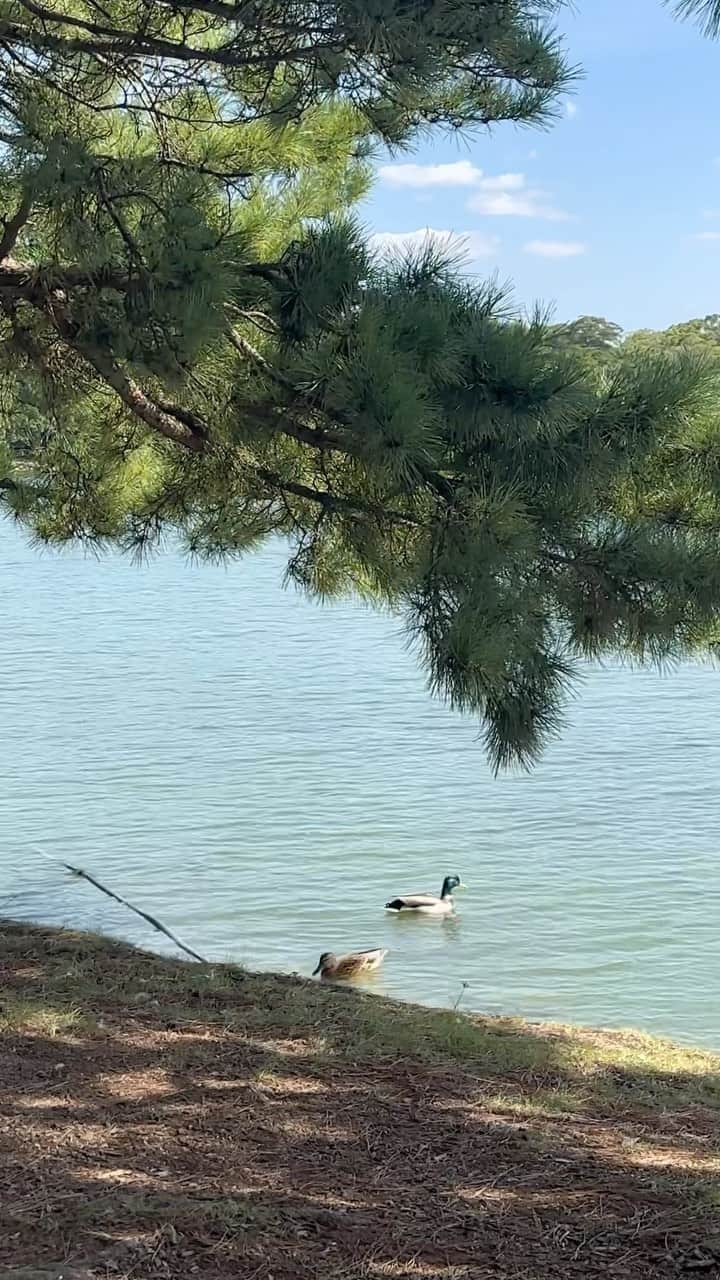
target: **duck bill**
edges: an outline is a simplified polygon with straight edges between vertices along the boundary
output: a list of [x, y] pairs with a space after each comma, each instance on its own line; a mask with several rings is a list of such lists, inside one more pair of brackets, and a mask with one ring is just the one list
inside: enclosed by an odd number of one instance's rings
[[319, 963], [314, 971], [313, 971], [311, 976], [316, 976], [321, 970], [321, 966]]

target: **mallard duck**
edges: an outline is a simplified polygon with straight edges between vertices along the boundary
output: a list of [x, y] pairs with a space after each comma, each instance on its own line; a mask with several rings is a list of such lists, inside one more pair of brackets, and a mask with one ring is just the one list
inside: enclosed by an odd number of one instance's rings
[[330, 980], [349, 979], [374, 970], [380, 966], [388, 952], [383, 948], [374, 948], [337, 956], [333, 953], [323, 953], [312, 976], [320, 973], [322, 979]]
[[440, 895], [424, 894], [414, 894], [397, 897], [386, 903], [386, 910], [398, 913], [405, 912], [417, 914], [446, 915], [451, 913], [454, 909], [454, 903], [452, 895], [454, 889], [465, 887], [457, 875], [445, 876]]

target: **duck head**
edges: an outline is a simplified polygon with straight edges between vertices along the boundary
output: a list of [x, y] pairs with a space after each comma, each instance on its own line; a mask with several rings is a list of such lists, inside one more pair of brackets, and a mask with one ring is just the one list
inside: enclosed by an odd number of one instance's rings
[[336, 957], [333, 953], [324, 953], [320, 956], [318, 964], [312, 975], [315, 976], [325, 968], [332, 965], [335, 961]]
[[465, 886], [457, 875], [451, 875], [444, 878], [441, 894], [443, 899], [452, 895], [453, 891], [458, 888], [465, 888]]

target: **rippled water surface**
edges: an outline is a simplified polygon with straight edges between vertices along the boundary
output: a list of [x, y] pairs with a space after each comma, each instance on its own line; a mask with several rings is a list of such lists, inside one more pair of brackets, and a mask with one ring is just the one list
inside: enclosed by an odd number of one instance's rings
[[[664, 677], [616, 668], [590, 671], [572, 707], [568, 731], [531, 776], [491, 777], [474, 726], [430, 699], [396, 622], [351, 604], [322, 608], [281, 587], [283, 552], [277, 546], [228, 568], [193, 566], [170, 552], [142, 569], [114, 555], [98, 560], [32, 551], [12, 528], [0, 529], [0, 652], [3, 764], [0, 774], [2, 913], [104, 929], [156, 948], [160, 939], [135, 918], [41, 859], [35, 848], [79, 863], [162, 919], [208, 957], [232, 957], [252, 967], [311, 972], [320, 951], [384, 944], [392, 949], [375, 989], [435, 1004], [453, 1003], [462, 991], [465, 1007], [595, 1023], [639, 1026], [719, 1046], [720, 924], [720, 673], [694, 666]], [[451, 922], [386, 917], [382, 905], [392, 893], [438, 886], [447, 871], [458, 871], [469, 885]]]

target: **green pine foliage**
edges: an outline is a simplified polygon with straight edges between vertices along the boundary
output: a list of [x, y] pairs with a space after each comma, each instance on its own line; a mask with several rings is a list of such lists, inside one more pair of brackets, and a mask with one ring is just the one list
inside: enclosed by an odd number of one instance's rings
[[580, 659], [611, 654], [665, 662], [711, 646], [720, 608], [720, 450], [715, 422], [718, 365], [701, 350], [627, 350], [613, 327], [586, 316], [583, 349], [543, 317], [518, 317], [500, 289], [467, 284], [458, 265], [431, 244], [403, 258], [379, 256], [351, 212], [369, 183], [377, 147], [408, 147], [423, 129], [544, 122], [570, 77], [552, 26], [557, 0], [297, 0], [172, 0], [0, 0], [0, 214], [0, 490], [5, 509], [47, 544], [78, 540], [144, 554], [171, 535], [198, 557], [238, 556], [274, 534], [288, 541], [288, 577], [319, 598], [355, 593], [402, 615], [434, 689], [455, 707], [479, 716], [494, 765], [530, 764], [559, 723]]
[[710, 36], [717, 36], [720, 32], [720, 0], [671, 0], [676, 11], [681, 17], [687, 17], [698, 21]]

